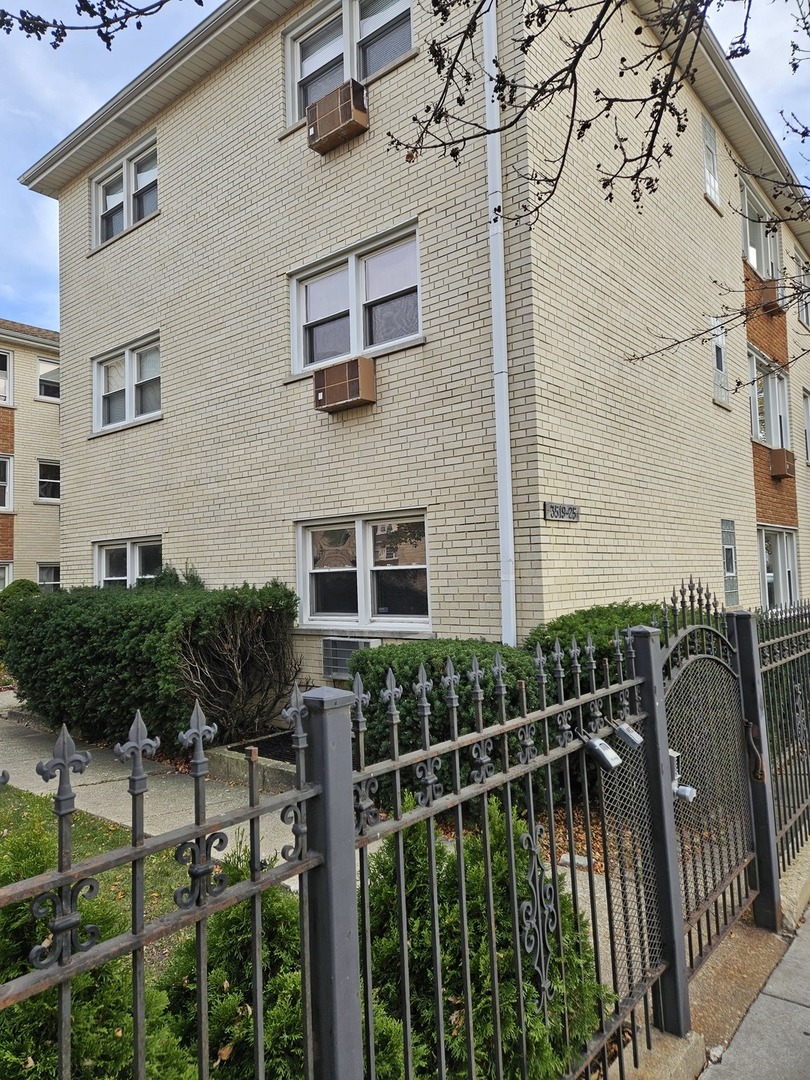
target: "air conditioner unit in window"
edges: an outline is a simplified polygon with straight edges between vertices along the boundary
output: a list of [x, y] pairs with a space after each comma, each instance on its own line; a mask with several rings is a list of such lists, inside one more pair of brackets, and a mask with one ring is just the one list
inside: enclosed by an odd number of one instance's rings
[[316, 370], [314, 374], [314, 406], [319, 411], [336, 412], [362, 405], [376, 402], [376, 392], [374, 362], [370, 357], [361, 356]]
[[775, 479], [781, 479], [795, 477], [795, 456], [792, 451], [782, 448], [771, 448], [770, 453], [770, 467], [771, 477]]
[[306, 113], [309, 147], [319, 153], [324, 154], [367, 130], [369, 125], [365, 87], [355, 80], [349, 80], [317, 101], [307, 107]]
[[381, 639], [325, 638], [323, 638], [323, 671], [324, 677], [334, 680], [348, 680], [350, 676], [347, 665], [351, 655], [358, 650], [381, 646]]
[[783, 298], [780, 283], [776, 280], [770, 279], [763, 282], [760, 295], [760, 303], [764, 312], [769, 315], [774, 316], [783, 313]]

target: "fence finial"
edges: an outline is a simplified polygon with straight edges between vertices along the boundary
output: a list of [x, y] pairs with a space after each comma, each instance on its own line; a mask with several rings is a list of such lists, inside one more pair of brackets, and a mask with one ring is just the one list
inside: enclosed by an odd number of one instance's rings
[[92, 758], [89, 751], [77, 751], [74, 741], [64, 723], [54, 747], [54, 756], [47, 763], [39, 762], [36, 766], [36, 771], [46, 783], [55, 777], [59, 772], [59, 784], [55, 800], [55, 813], [59, 816], [73, 812], [75, 803], [75, 797], [70, 782], [69, 775], [71, 771], [78, 774], [82, 774]]
[[150, 739], [139, 709], [137, 710], [128, 734], [129, 741], [124, 744], [116, 743], [112, 752], [123, 765], [128, 758], [132, 760], [133, 766], [130, 778], [130, 791], [135, 794], [146, 790], [147, 777], [143, 767], [143, 756], [153, 757], [160, 745], [160, 738]]

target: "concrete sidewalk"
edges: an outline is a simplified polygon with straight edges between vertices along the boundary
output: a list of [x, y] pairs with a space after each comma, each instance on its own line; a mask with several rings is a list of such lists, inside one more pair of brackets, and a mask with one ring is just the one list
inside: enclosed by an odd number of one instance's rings
[[[52, 759], [56, 738], [55, 733], [39, 725], [19, 711], [16, 698], [12, 691], [0, 691], [0, 769], [10, 773], [10, 786], [41, 795], [54, 796], [58, 780], [47, 783], [35, 771], [37, 762]], [[120, 764], [110, 748], [94, 747], [77, 739], [77, 750], [91, 750], [91, 760], [83, 774], [70, 774], [71, 785], [76, 795], [76, 807], [127, 827], [131, 827], [131, 797], [128, 791], [129, 764]], [[151, 835], [155, 835], [194, 821], [194, 781], [190, 776], [177, 772], [172, 765], [144, 759], [144, 769], [148, 776], [148, 790], [144, 799], [145, 831]], [[206, 781], [206, 815], [210, 818], [247, 805], [248, 796], [246, 787], [210, 779]], [[262, 856], [275, 857], [284, 846], [295, 842], [290, 829], [280, 821], [278, 814], [267, 814], [262, 819]], [[230, 830], [230, 840], [232, 844], [235, 830]], [[184, 754], [177, 746], [177, 758]], [[125, 741], [126, 731], [122, 731], [121, 742]], [[241, 829], [247, 836], [247, 825]]]

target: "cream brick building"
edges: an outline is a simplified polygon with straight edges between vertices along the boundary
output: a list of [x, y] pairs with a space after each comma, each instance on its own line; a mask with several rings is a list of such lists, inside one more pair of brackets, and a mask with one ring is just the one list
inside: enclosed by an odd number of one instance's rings
[[[782, 231], [780, 248], [755, 224], [741, 249], [740, 186], [732, 154], [760, 175], [789, 176], [787, 161], [711, 37], [700, 48], [697, 80], [683, 91], [692, 120], [640, 216], [628, 198], [605, 204], [593, 167], [614, 136], [608, 127], [574, 149], [560, 191], [531, 231], [493, 223], [492, 206], [514, 211], [526, 195], [516, 171], [530, 167], [561, 121], [552, 114], [531, 115], [517, 131], [468, 146], [460, 169], [427, 159], [410, 165], [389, 149], [388, 131], [403, 133], [436, 87], [426, 48], [431, 16], [413, 2], [230, 0], [26, 173], [22, 182], [60, 202], [63, 369], [62, 462], [69, 494], [61, 515], [64, 583], [130, 584], [163, 562], [194, 566], [210, 586], [282, 578], [301, 595], [300, 640], [314, 677], [321, 677], [321, 639], [456, 636], [519, 640], [534, 624], [597, 601], [661, 598], [681, 576], [699, 575], [731, 603], [779, 602], [810, 588], [810, 472], [805, 444], [810, 374], [783, 368], [810, 321], [809, 307], [761, 315], [758, 326], [696, 340], [655, 361], [631, 364], [626, 357], [709, 325], [724, 303], [715, 281], [742, 292], [773, 276], [805, 255], [810, 233]], [[302, 106], [351, 76], [367, 88], [369, 130], [322, 154], [310, 148]], [[375, 401], [332, 413], [315, 409], [314, 383], [357, 355], [372, 357]], [[534, 65], [517, 51], [521, 6], [502, 4], [496, 18], [504, 65]], [[795, 452], [795, 477], [771, 477], [771, 447]], [[758, 395], [729, 392], [759, 363]], [[632, 58], [642, 46], [628, 17], [623, 53]], [[752, 206], [767, 208], [767, 194], [751, 186]], [[596, 64], [584, 78], [603, 81], [611, 71]], [[470, 107], [484, 116], [484, 88]]]
[[59, 544], [59, 520], [61, 485], [59, 446], [59, 408], [60, 396], [59, 335], [53, 331], [0, 319], [0, 589], [16, 578], [29, 578], [48, 590], [59, 587], [60, 575]]

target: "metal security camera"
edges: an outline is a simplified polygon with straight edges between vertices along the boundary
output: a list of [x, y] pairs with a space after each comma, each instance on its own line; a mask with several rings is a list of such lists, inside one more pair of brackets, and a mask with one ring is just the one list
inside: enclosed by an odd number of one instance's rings
[[614, 730], [618, 738], [622, 741], [624, 745], [631, 749], [635, 749], [643, 744], [644, 740], [640, 733], [631, 726], [625, 722], [622, 722], [614, 725]]
[[584, 731], [579, 731], [578, 736], [583, 742], [585, 750], [590, 754], [600, 767], [607, 771], [612, 771], [622, 764], [622, 759], [603, 739], [587, 735]]

